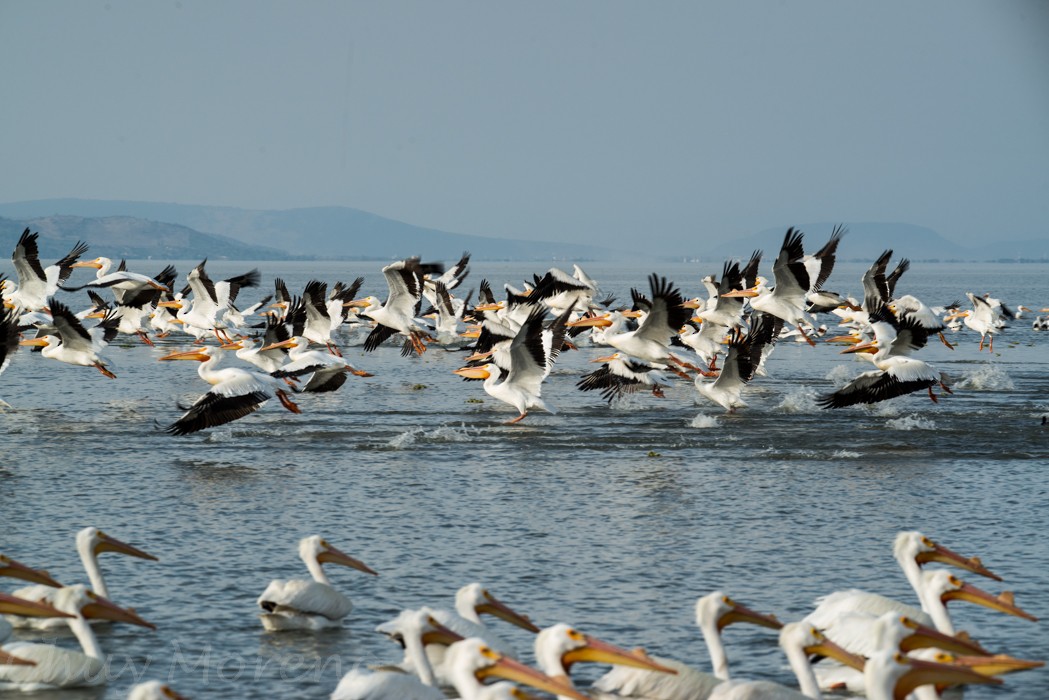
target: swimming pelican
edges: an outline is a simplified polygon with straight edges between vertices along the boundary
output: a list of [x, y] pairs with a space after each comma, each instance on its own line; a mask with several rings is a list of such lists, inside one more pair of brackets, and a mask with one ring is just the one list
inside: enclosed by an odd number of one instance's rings
[[864, 672], [868, 700], [895, 700], [906, 697], [919, 686], [934, 684], [944, 686], [966, 684], [1000, 684], [1001, 681], [960, 665], [942, 664], [911, 658], [890, 649], [886, 649], [874, 653], [865, 663]]
[[17, 287], [8, 280], [4, 280], [4, 300], [17, 310], [40, 311], [46, 307], [48, 299], [56, 294], [61, 283], [68, 279], [79, 258], [88, 248], [88, 244], [78, 241], [66, 256], [45, 269], [40, 262], [38, 248], [38, 233], [26, 228], [17, 242], [12, 255], [12, 260], [18, 279]]
[[195, 350], [173, 353], [159, 359], [172, 361], [185, 360], [199, 361], [198, 374], [206, 382], [212, 385], [211, 389], [197, 400], [178, 420], [163, 429], [169, 434], [180, 436], [228, 423], [253, 413], [264, 403], [275, 396], [286, 410], [293, 413], [302, 413], [280, 385], [280, 380], [269, 375], [233, 367], [220, 369], [214, 369], [223, 356], [223, 350], [215, 347], [204, 347]]
[[715, 591], [698, 599], [695, 605], [695, 619], [705, 641], [713, 669], [713, 674], [701, 671], [682, 662], [662, 657], [654, 657], [654, 661], [665, 667], [674, 669], [677, 674], [655, 673], [633, 668], [615, 667], [592, 685], [595, 689], [620, 696], [643, 698], [650, 700], [701, 700], [709, 695], [715, 686], [730, 678], [728, 660], [720, 634], [727, 626], [737, 623], [748, 623], [777, 630], [783, 626], [775, 617], [758, 613], [732, 599], [721, 591]]
[[36, 666], [0, 666], [0, 690], [15, 690], [28, 691], [100, 685], [106, 682], [105, 664], [107, 658], [88, 622], [89, 618], [129, 623], [155, 630], [154, 625], [144, 620], [133, 611], [119, 607], [81, 585], [63, 587], [55, 594], [54, 607], [70, 616], [65, 621], [80, 643], [82, 651], [69, 650], [50, 643], [11, 642], [4, 646], [4, 651], [34, 662]]
[[187, 700], [187, 698], [177, 692], [169, 685], [156, 680], [136, 684], [130, 689], [127, 700]]
[[75, 365], [92, 366], [108, 378], [115, 379], [116, 375], [109, 370], [106, 363], [100, 356], [101, 351], [116, 335], [119, 322], [113, 311], [106, 312], [98, 325], [87, 330], [70, 309], [53, 297], [48, 303], [54, 322], [56, 335], [50, 334], [37, 338], [22, 340], [21, 345], [42, 347], [41, 353], [43, 357]]
[[[49, 604], [41, 602], [30, 601], [4, 593], [0, 593], [0, 614], [24, 617], [73, 618], [70, 614], [59, 611]], [[34, 661], [24, 659], [0, 650], [0, 665], [8, 664], [35, 665]], [[11, 626], [4, 619], [0, 617], [0, 644], [5, 643], [11, 634]]]
[[484, 390], [493, 397], [516, 408], [520, 414], [506, 424], [514, 424], [525, 418], [530, 409], [537, 408], [556, 414], [556, 410], [541, 398], [541, 385], [551, 370], [564, 342], [568, 311], [553, 321], [547, 329], [543, 327], [544, 309], [535, 309], [515, 336], [510, 346], [510, 370], [504, 375], [493, 362], [480, 367], [464, 367], [453, 371], [464, 378], [484, 379]]
[[[79, 530], [75, 538], [77, 552], [88, 576], [92, 591], [105, 598], [110, 598], [108, 589], [97, 558], [101, 553], [112, 552], [147, 560], [158, 561], [156, 557], [146, 552], [107, 534], [95, 527], [90, 526]], [[25, 599], [53, 603], [57, 590], [53, 582], [40, 582], [36, 585], [22, 588], [14, 591], [14, 595]], [[51, 619], [9, 618], [15, 626], [36, 629], [50, 629], [64, 625], [63, 620]]]
[[299, 554], [313, 578], [309, 580], [300, 579], [271, 581], [256, 603], [265, 611], [260, 617], [264, 628], [269, 631], [279, 631], [297, 629], [317, 630], [341, 625], [341, 621], [352, 609], [352, 601], [333, 587], [322, 567], [324, 563], [340, 564], [373, 575], [379, 575], [362, 562], [340, 551], [318, 535], [302, 538], [299, 544]]

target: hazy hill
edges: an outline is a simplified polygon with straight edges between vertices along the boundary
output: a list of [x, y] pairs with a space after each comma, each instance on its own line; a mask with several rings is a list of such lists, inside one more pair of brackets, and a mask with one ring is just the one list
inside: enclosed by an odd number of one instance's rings
[[124, 258], [137, 259], [156, 258], [160, 260], [193, 259], [206, 257], [248, 260], [282, 259], [287, 257], [286, 253], [276, 249], [246, 244], [229, 237], [205, 234], [185, 226], [124, 216], [93, 218], [60, 215], [28, 219], [12, 219], [0, 218], [0, 252], [9, 255], [26, 227], [41, 233], [38, 243], [42, 260], [52, 262], [66, 254], [79, 239], [91, 245], [85, 260], [100, 255], [114, 259]]
[[583, 245], [499, 239], [451, 233], [412, 225], [355, 209], [342, 207], [323, 207], [273, 211], [247, 210], [234, 208], [142, 202], [52, 199], [0, 204], [0, 216], [23, 219], [58, 214], [92, 217], [125, 216], [177, 224], [202, 232], [230, 237], [248, 244], [270, 246], [288, 251], [292, 256], [331, 259], [361, 259], [392, 260], [414, 255], [432, 259], [449, 259], [468, 249], [476, 259], [550, 260], [557, 259], [583, 260], [614, 257], [607, 249]]

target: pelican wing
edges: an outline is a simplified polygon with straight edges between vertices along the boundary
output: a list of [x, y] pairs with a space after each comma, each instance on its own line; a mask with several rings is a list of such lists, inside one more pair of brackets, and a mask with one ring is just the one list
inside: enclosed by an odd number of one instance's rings
[[546, 311], [538, 307], [531, 313], [510, 344], [510, 370], [505, 382], [521, 387], [531, 395], [539, 396], [541, 384], [546, 375], [552, 359], [549, 354], [549, 341], [544, 342], [544, 329], [542, 324]]
[[414, 310], [422, 295], [422, 277], [418, 257], [400, 261], [384, 267], [382, 271], [387, 282], [389, 290], [389, 294], [385, 307], [395, 308], [401, 313], [409, 318], [414, 316]]
[[226, 377], [200, 398], [176, 422], [165, 428], [165, 432], [174, 435], [184, 435], [228, 423], [253, 413], [267, 400], [273, 397], [268, 387], [253, 373], [235, 368], [229, 368], [221, 371]]
[[19, 334], [17, 320], [17, 316], [14, 309], [9, 310], [0, 310], [0, 375], [5, 370], [12, 360], [14, 352], [19, 348]]
[[387, 700], [394, 697], [400, 700], [445, 700], [447, 696], [440, 689], [423, 684], [417, 676], [405, 672], [387, 668], [376, 670], [356, 668], [347, 672], [342, 678], [331, 696], [331, 700]]
[[92, 338], [75, 314], [64, 304], [52, 297], [48, 302], [48, 306], [51, 310], [55, 328], [64, 346], [69, 349], [84, 352], [91, 352], [93, 348]]
[[653, 340], [669, 348], [671, 339], [692, 315], [691, 310], [682, 306], [684, 300], [679, 290], [664, 277], [660, 277], [653, 273], [648, 277], [652, 295], [650, 311], [640, 324], [636, 335], [646, 340]]
[[816, 401], [822, 408], [841, 408], [863, 403], [875, 403], [931, 387], [937, 383], [938, 379], [927, 364], [917, 359], [898, 364], [886, 371], [878, 370], [862, 373], [841, 389]]
[[723, 681], [713, 675], [699, 671], [681, 662], [661, 657], [651, 657], [657, 664], [676, 670], [676, 674], [657, 672], [626, 666], [613, 666], [611, 670], [593, 683], [592, 688], [618, 697], [631, 698], [707, 698], [714, 688]]
[[36, 282], [44, 283], [47, 278], [39, 259], [37, 240], [39, 233], [30, 233], [28, 226], [21, 235], [12, 254], [12, 259], [18, 278], [20, 287], [24, 287], [28, 283]]
[[890, 249], [885, 251], [881, 255], [864, 274], [862, 280], [864, 291], [864, 297], [862, 305], [863, 310], [869, 313], [887, 303], [891, 299], [891, 295], [886, 278], [886, 271], [888, 262], [894, 252]]
[[815, 254], [804, 258], [804, 262], [811, 285], [804, 291], [809, 292], [815, 292], [820, 290], [829, 278], [834, 266], [836, 258], [836, 250], [843, 236], [846, 232], [845, 226], [840, 224], [835, 226], [827, 243]]
[[256, 603], [267, 612], [285, 612], [324, 616], [332, 620], [337, 620], [346, 616], [352, 609], [352, 603], [347, 597], [329, 585], [311, 580], [297, 579], [293, 580], [272, 580]]
[[218, 298], [215, 286], [213, 282], [207, 274], [205, 268], [207, 260], [206, 257], [202, 262], [191, 271], [187, 276], [188, 283], [194, 295], [194, 303], [201, 303], [205, 300], [209, 300], [213, 305], [218, 305]]
[[62, 648], [54, 644], [40, 643], [14, 642], [4, 645], [5, 651], [19, 658], [35, 662], [36, 666], [10, 665], [0, 665], [0, 686], [7, 684], [17, 684], [26, 690], [34, 690], [56, 687], [60, 688], [99, 685], [105, 682], [104, 662], [88, 656], [81, 651]]
[[780, 297], [789, 298], [804, 298], [810, 287], [810, 277], [809, 272], [804, 263], [803, 238], [803, 233], [791, 227], [787, 231], [779, 254], [773, 266], [773, 271], [775, 282], [774, 294]]

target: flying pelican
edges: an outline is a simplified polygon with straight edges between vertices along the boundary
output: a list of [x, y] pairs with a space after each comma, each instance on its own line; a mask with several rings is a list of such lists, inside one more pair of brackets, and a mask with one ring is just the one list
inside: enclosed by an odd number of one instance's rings
[[554, 414], [557, 410], [541, 399], [541, 385], [551, 370], [563, 344], [566, 331], [565, 323], [570, 310], [554, 320], [548, 328], [543, 328], [544, 309], [540, 308], [533, 311], [514, 337], [510, 347], [510, 370], [504, 375], [493, 362], [480, 367], [464, 367], [453, 371], [464, 378], [484, 379], [484, 390], [493, 397], [516, 408], [520, 414], [506, 424], [514, 424], [525, 418], [531, 408], [538, 408]]
[[704, 381], [702, 373], [695, 378], [695, 386], [699, 393], [711, 401], [721, 406], [731, 413], [747, 405], [741, 398], [742, 389], [754, 376], [762, 360], [765, 348], [775, 343], [783, 322], [779, 319], [761, 312], [756, 312], [752, 319], [750, 332], [744, 336], [738, 328], [732, 331], [729, 349], [720, 373], [713, 382]]
[[709, 700], [749, 700], [759, 698], [763, 700], [801, 700], [821, 698], [820, 689], [808, 656], [815, 655], [827, 656], [853, 667], [863, 669], [863, 658], [849, 653], [812, 626], [799, 622], [785, 624], [780, 632], [779, 642], [798, 681], [800, 691], [769, 681], [729, 680], [715, 687], [709, 695]]
[[[261, 348], [260, 353], [285, 348], [289, 349], [289, 362], [270, 374], [278, 378], [296, 378], [307, 374], [311, 375], [309, 380], [300, 391], [318, 393], [335, 391], [345, 383], [347, 373], [362, 377], [372, 377], [370, 373], [353, 368], [342, 356], [309, 349], [310, 340], [302, 336], [296, 336]], [[238, 347], [236, 343], [231, 347]]]
[[67, 291], [79, 291], [86, 288], [107, 288], [133, 293], [138, 293], [148, 287], [161, 291], [167, 292], [171, 291], [170, 286], [156, 279], [143, 274], [129, 272], [121, 265], [119, 269], [111, 273], [112, 260], [105, 257], [99, 257], [93, 260], [74, 263], [71, 267], [92, 267], [97, 269], [95, 281], [84, 285], [73, 287], [62, 286], [61, 288]]
[[713, 688], [730, 677], [728, 660], [721, 637], [724, 627], [744, 622], [777, 630], [783, 626], [775, 617], [758, 613], [730, 598], [721, 591], [715, 591], [698, 599], [695, 606], [695, 620], [704, 638], [713, 669], [713, 674], [704, 672], [676, 660], [659, 657], [653, 658], [660, 665], [674, 669], [677, 674], [655, 673], [637, 669], [616, 667], [597, 680], [593, 687], [601, 691], [625, 697], [645, 698], [649, 700], [701, 700], [709, 695]]
[[256, 603], [265, 611], [260, 616], [264, 628], [268, 631], [279, 631], [297, 629], [317, 630], [341, 625], [342, 620], [352, 609], [351, 601], [332, 586], [322, 567], [324, 563], [344, 565], [372, 575], [379, 575], [362, 562], [340, 551], [318, 535], [302, 538], [299, 544], [299, 554], [313, 578], [309, 580], [300, 579], [271, 581]]
[[32, 311], [39, 311], [47, 307], [47, 300], [56, 294], [61, 283], [67, 280], [79, 258], [89, 248], [86, 243], [78, 242], [65, 257], [45, 269], [40, 262], [38, 248], [38, 232], [30, 233], [30, 229], [26, 228], [19, 239], [12, 255], [12, 260], [18, 279], [17, 286], [7, 280], [3, 281], [4, 301], [17, 309]]
[[169, 685], [156, 680], [136, 684], [130, 689], [127, 700], [187, 700], [187, 698], [177, 692]]
[[667, 367], [663, 365], [632, 360], [618, 351], [611, 355], [600, 357], [590, 361], [604, 363], [601, 368], [583, 376], [576, 385], [581, 391], [601, 390], [601, 397], [610, 404], [624, 395], [646, 390], [650, 390], [652, 395], [660, 398], [664, 397], [663, 389], [670, 384], [663, 372]]
[[71, 617], [64, 619], [81, 645], [82, 652], [59, 647], [51, 643], [12, 642], [3, 647], [4, 651], [34, 662], [36, 666], [0, 666], [0, 689], [28, 691], [100, 685], [106, 682], [105, 666], [107, 658], [88, 622], [89, 619], [100, 619], [133, 624], [155, 630], [154, 625], [144, 620], [133, 611], [119, 607], [81, 585], [61, 588], [55, 596], [54, 607]]
[[963, 318], [965, 325], [981, 335], [979, 350], [983, 350], [985, 343], [989, 336], [989, 342], [988, 346], [989, 352], [993, 352], [993, 338], [1004, 327], [1001, 310], [994, 307], [987, 299], [975, 295], [970, 292], [966, 292], [967, 297], [973, 305], [973, 309], [957, 314]]
[[206, 258], [187, 275], [187, 280], [193, 294], [192, 304], [187, 306], [185, 300], [179, 302], [179, 309], [176, 315], [185, 325], [188, 330], [196, 329], [199, 341], [203, 334], [213, 333], [220, 343], [230, 340], [220, 335], [221, 327], [217, 320], [218, 314], [225, 311], [237, 299], [240, 289], [258, 286], [260, 276], [257, 269], [214, 283], [207, 274], [205, 268]]
[[57, 299], [51, 298], [48, 303], [53, 318], [56, 335], [50, 334], [41, 337], [20, 341], [21, 345], [42, 347], [41, 353], [43, 357], [75, 365], [92, 366], [108, 378], [115, 379], [116, 375], [111, 372], [99, 354], [116, 335], [119, 321], [113, 312], [106, 312], [98, 326], [86, 329], [71, 310]]
[[180, 436], [228, 423], [253, 413], [266, 401], [276, 396], [284, 408], [293, 413], [302, 412], [279, 385], [281, 381], [269, 375], [233, 367], [220, 369], [214, 369], [224, 354], [222, 348], [204, 347], [195, 350], [174, 353], [160, 358], [160, 360], [188, 360], [199, 361], [198, 374], [206, 382], [212, 385], [211, 389], [197, 400], [178, 420], [164, 429], [169, 434]]
[[422, 297], [423, 275], [417, 256], [386, 265], [382, 270], [389, 289], [389, 294], [384, 305], [374, 296], [348, 302], [352, 306], [364, 307], [362, 314], [369, 317], [378, 324], [365, 341], [364, 348], [367, 352], [372, 351], [397, 332], [407, 337], [401, 355], [410, 355], [413, 351], [420, 355], [425, 351], [424, 339], [430, 337], [414, 321]]
[[[470, 252], [464, 252], [459, 260], [449, 269], [443, 271], [443, 265], [431, 265], [421, 266], [423, 282], [422, 293], [432, 306], [437, 307], [437, 285], [443, 285], [448, 292], [457, 288], [465, 279], [469, 272]], [[431, 275], [439, 272], [441, 273], [435, 280]]]
[[[147, 560], [158, 561], [155, 556], [111, 536], [92, 526], [84, 528], [78, 532], [75, 539], [77, 551], [88, 577], [93, 592], [105, 598], [110, 598], [109, 592], [97, 559], [98, 555], [107, 552], [112, 552]], [[54, 580], [50, 582], [38, 582], [35, 586], [24, 587], [15, 591], [14, 595], [29, 600], [52, 602], [57, 591]], [[36, 629], [49, 629], [63, 626], [62, 620], [50, 619], [9, 618], [16, 627], [26, 627]]]
[[539, 632], [535, 641], [535, 658], [541, 670], [553, 679], [561, 681], [568, 687], [573, 687], [569, 672], [574, 663], [585, 662], [611, 664], [615, 667], [628, 667], [632, 670], [639, 670], [647, 674], [673, 676], [677, 673], [676, 669], [663, 665], [640, 650], [632, 651], [610, 644], [563, 623], [558, 623]]

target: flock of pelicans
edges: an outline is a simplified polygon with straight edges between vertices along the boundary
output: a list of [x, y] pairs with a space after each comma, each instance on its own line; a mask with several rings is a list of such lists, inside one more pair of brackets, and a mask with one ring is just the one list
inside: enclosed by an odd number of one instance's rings
[[[200, 362], [197, 373], [212, 387], [165, 430], [174, 435], [185, 435], [243, 418], [274, 397], [291, 413], [302, 412], [293, 394], [338, 391], [349, 375], [372, 376], [345, 361], [338, 345], [360, 344], [369, 352], [396, 335], [405, 356], [422, 355], [433, 344], [470, 352], [455, 373], [468, 380], [483, 380], [484, 391], [518, 411], [510, 423], [522, 420], [532, 408], [556, 412], [542, 397], [542, 386], [560, 352], [586, 345], [608, 347], [613, 352], [591, 361], [602, 365], [579, 379], [579, 390], [598, 391], [607, 402], [641, 390], [662, 398], [664, 389], [680, 379], [693, 383], [698, 394], [732, 412], [746, 405], [741, 395], [748, 381], [766, 374], [765, 364], [777, 341], [790, 337], [812, 344], [827, 331], [815, 315], [830, 313], [845, 331], [826, 340], [848, 345], [844, 351], [868, 359], [874, 367], [819, 400], [824, 408], [839, 408], [882, 401], [922, 390], [937, 402], [936, 388], [950, 392], [939, 371], [914, 355], [935, 336], [952, 348], [943, 331], [966, 327], [980, 333], [979, 349], [993, 350], [994, 338], [1008, 321], [1032, 310], [1020, 305], [1015, 312], [989, 296], [966, 293], [972, 308], [928, 306], [913, 295], [897, 295], [895, 287], [910, 264], [904, 258], [890, 271], [891, 249], [880, 256], [863, 276], [863, 300], [844, 298], [823, 288], [831, 273], [845, 228], [837, 226], [826, 244], [812, 255], [804, 253], [802, 232], [789, 228], [773, 267], [774, 284], [758, 274], [762, 254], [756, 251], [746, 263], [726, 261], [720, 277], [703, 278], [708, 296], [687, 299], [673, 283], [655, 273], [649, 276], [647, 293], [632, 288], [630, 303], [617, 305], [612, 297], [601, 299], [598, 284], [575, 265], [572, 275], [555, 268], [517, 288], [505, 284], [505, 298], [498, 299], [486, 279], [480, 282], [477, 303], [453, 295], [468, 274], [468, 253], [449, 269], [410, 258], [387, 265], [382, 271], [389, 290], [384, 302], [374, 296], [358, 298], [362, 277], [350, 284], [310, 281], [299, 295], [291, 295], [281, 278], [274, 281], [274, 293], [244, 309], [236, 305], [242, 290], [260, 285], [258, 270], [216, 282], [208, 277], [204, 261], [188, 274], [184, 288], [176, 292], [176, 271], [170, 264], [154, 277], [134, 273], [104, 257], [80, 261], [88, 246], [80, 242], [65, 257], [44, 269], [38, 255], [37, 233], [23, 232], [12, 257], [18, 279], [0, 282], [5, 310], [0, 317], [0, 373], [20, 345], [39, 346], [42, 358], [91, 367], [115, 379], [102, 353], [118, 333], [138, 336], [144, 343], [176, 333], [193, 340], [193, 349], [159, 358]], [[56, 297], [59, 291], [88, 290], [88, 306], [77, 312]], [[97, 268], [95, 280], [76, 286], [69, 283], [75, 267]], [[219, 367], [229, 352], [253, 368]], [[1049, 328], [1049, 315], [1034, 320], [1035, 329]]]
[[[1000, 581], [977, 557], [966, 558], [915, 531], [903, 531], [894, 538], [894, 556], [921, 601], [920, 609], [877, 594], [854, 589], [832, 593], [818, 600], [815, 610], [801, 620], [784, 625], [775, 616], [759, 613], [718, 591], [703, 596], [695, 604], [695, 619], [705, 641], [714, 672], [710, 673], [673, 659], [652, 657], [640, 649], [628, 650], [562, 623], [541, 629], [475, 582], [458, 590], [454, 610], [425, 607], [405, 610], [376, 629], [403, 647], [403, 659], [384, 666], [354, 669], [344, 675], [331, 695], [332, 700], [439, 700], [447, 696], [442, 688], [454, 688], [465, 700], [529, 698], [515, 683], [565, 698], [634, 698], [652, 700], [785, 700], [791, 698], [820, 698], [824, 689], [864, 694], [872, 700], [936, 699], [945, 688], [968, 684], [998, 684], [1000, 675], [1042, 667], [1043, 663], [990, 652], [967, 633], [957, 633], [946, 607], [949, 600], [967, 601], [1032, 621], [1037, 619], [1017, 606], [1011, 593], [992, 594], [960, 579], [948, 569], [922, 568], [933, 561]], [[152, 560], [154, 556], [91, 527], [80, 530], [75, 541], [91, 585], [63, 586], [46, 573], [0, 555], [0, 574], [34, 584], [0, 596], [0, 640], [67, 625], [81, 645], [79, 652], [50, 643], [8, 642], [0, 648], [0, 688], [26, 691], [105, 684], [105, 655], [91, 625], [110, 620], [156, 629], [133, 610], [112, 603], [97, 558], [106, 551]], [[312, 579], [272, 580], [257, 600], [266, 631], [318, 630], [342, 625], [353, 604], [328, 580], [323, 565], [340, 565], [375, 575], [368, 566], [316, 535], [300, 541], [299, 553]], [[720, 634], [729, 625], [744, 622], [775, 630], [800, 690], [768, 681], [730, 680], [728, 657]], [[534, 668], [515, 659], [516, 652], [483, 623], [481, 615], [496, 617], [534, 633]], [[576, 663], [611, 664], [613, 668], [584, 692], [574, 686], [570, 673]], [[181, 698], [169, 685], [153, 681], [133, 687], [129, 699]]]

